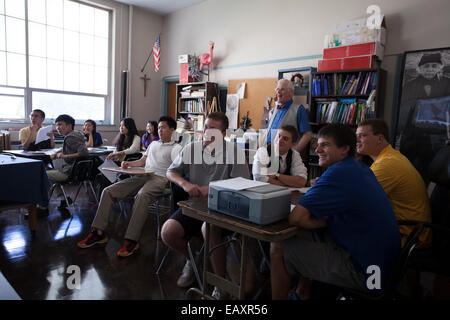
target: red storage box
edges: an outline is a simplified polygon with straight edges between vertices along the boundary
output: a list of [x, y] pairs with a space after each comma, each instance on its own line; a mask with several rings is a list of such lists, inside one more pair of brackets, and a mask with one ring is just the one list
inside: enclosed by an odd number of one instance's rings
[[361, 69], [370, 68], [374, 68], [376, 65], [376, 57], [372, 55], [366, 55], [368, 56], [363, 56], [344, 58], [343, 61], [343, 70]]
[[376, 64], [376, 57], [371, 55], [365, 56], [351, 57], [338, 59], [318, 60], [318, 72], [346, 70], [359, 69], [374, 68]]
[[318, 72], [327, 71], [342, 70], [343, 68], [343, 59], [330, 59], [326, 60], [319, 60], [318, 63]]
[[357, 44], [353, 45], [343, 46], [331, 48], [325, 48], [323, 51], [323, 59], [335, 59], [342, 58], [359, 56], [368, 55], [376, 55], [380, 60], [383, 58], [384, 50], [383, 46], [377, 42], [369, 42], [365, 43]]

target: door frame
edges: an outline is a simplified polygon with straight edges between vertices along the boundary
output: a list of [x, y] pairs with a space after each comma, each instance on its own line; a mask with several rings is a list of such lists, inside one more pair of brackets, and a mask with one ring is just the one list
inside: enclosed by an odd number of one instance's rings
[[168, 77], [162, 79], [162, 90], [161, 109], [161, 113], [162, 115], [166, 115], [167, 113], [167, 100], [168, 87], [169, 83], [178, 82], [179, 82], [179, 77]]

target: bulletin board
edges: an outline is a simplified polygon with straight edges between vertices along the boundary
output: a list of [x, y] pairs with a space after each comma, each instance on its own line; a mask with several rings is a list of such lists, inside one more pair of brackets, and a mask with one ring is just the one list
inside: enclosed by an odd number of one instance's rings
[[275, 106], [275, 89], [277, 85], [278, 78], [259, 78], [255, 79], [230, 79], [228, 82], [228, 94], [235, 94], [240, 83], [246, 82], [244, 99], [239, 100], [239, 113], [238, 120], [239, 118], [238, 128], [241, 121], [242, 121], [242, 117], [246, 115], [248, 110], [252, 125], [250, 128], [256, 130], [261, 129], [261, 121], [264, 111], [264, 104], [267, 97], [271, 97], [272, 99], [270, 104], [271, 108]]

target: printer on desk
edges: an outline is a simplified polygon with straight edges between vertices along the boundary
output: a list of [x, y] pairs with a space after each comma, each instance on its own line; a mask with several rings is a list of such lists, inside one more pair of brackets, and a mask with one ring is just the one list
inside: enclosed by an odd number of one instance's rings
[[[239, 218], [261, 225], [267, 225], [287, 218], [290, 212], [291, 192], [290, 188], [259, 182], [255, 182], [256, 186], [251, 186], [244, 189], [239, 189], [215, 182], [209, 184], [208, 208], [225, 214]], [[236, 179], [252, 181], [247, 179], [239, 178], [219, 181], [220, 182], [232, 181]]]

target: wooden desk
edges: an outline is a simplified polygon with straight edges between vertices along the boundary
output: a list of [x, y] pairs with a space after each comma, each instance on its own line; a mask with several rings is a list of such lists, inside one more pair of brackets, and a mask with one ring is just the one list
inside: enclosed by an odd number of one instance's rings
[[[282, 241], [296, 235], [298, 231], [298, 228], [289, 224], [287, 220], [283, 220], [266, 226], [262, 226], [208, 209], [207, 198], [195, 198], [177, 203], [182, 209], [183, 214], [198, 220], [206, 222], [206, 228], [204, 256], [203, 281], [203, 291], [196, 288], [189, 289], [188, 294], [193, 292], [199, 294], [203, 297], [209, 299], [214, 299], [205, 293], [206, 288], [208, 284], [218, 287], [240, 299], [245, 299], [245, 282], [247, 259], [247, 242], [249, 237], [268, 242], [275, 242]], [[241, 250], [240, 285], [237, 285], [207, 270], [210, 257], [210, 249], [209, 236], [211, 224], [238, 233], [242, 235], [241, 242]], [[298, 192], [292, 192], [291, 204], [296, 204], [302, 195]]]

